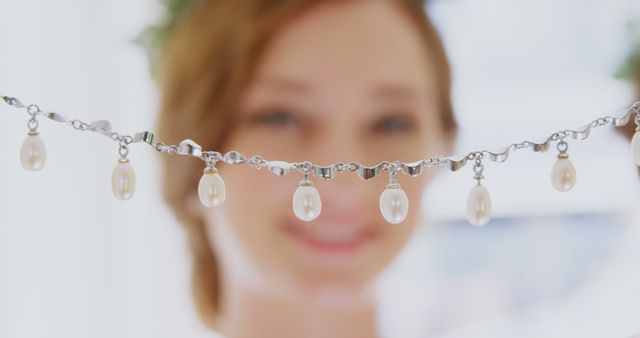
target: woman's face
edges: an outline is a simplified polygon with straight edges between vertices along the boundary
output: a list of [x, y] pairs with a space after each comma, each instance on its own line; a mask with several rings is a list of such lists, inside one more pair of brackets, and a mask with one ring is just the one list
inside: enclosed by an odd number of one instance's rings
[[[412, 162], [430, 155], [440, 155], [447, 147], [440, 121], [437, 81], [428, 50], [409, 17], [390, 1], [326, 2], [310, 9], [287, 24], [271, 40], [241, 98], [234, 129], [226, 142], [224, 151], [237, 150], [247, 156], [260, 155], [265, 159], [298, 162], [307, 160], [319, 165], [353, 161], [370, 167], [384, 160]], [[322, 198], [322, 212], [314, 221], [306, 222], [296, 219], [292, 207], [292, 197], [303, 175], [294, 170], [283, 176], [276, 176], [267, 169], [256, 170], [246, 165], [228, 165], [221, 162], [216, 165], [226, 184], [227, 198], [223, 204], [213, 209], [204, 209], [212, 242], [225, 274], [241, 277], [263, 287], [296, 286], [308, 291], [321, 291], [329, 288], [355, 291], [365, 286], [390, 263], [408, 239], [419, 220], [423, 191], [435, 172], [433, 168], [425, 170], [418, 178], [400, 174], [400, 184], [407, 194], [410, 206], [407, 218], [400, 224], [386, 223], [379, 210], [379, 198], [389, 180], [387, 171], [366, 182], [351, 172], [338, 173], [332, 181], [309, 175]]]

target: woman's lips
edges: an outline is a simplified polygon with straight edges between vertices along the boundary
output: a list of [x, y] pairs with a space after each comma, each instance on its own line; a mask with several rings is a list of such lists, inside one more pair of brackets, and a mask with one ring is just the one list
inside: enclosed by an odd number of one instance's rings
[[342, 254], [352, 252], [362, 247], [371, 241], [375, 234], [374, 228], [370, 226], [355, 226], [352, 224], [346, 224], [342, 225], [336, 224], [320, 224], [316, 223], [307, 225], [303, 225], [298, 223], [290, 223], [285, 229], [293, 238], [304, 246], [318, 252]]

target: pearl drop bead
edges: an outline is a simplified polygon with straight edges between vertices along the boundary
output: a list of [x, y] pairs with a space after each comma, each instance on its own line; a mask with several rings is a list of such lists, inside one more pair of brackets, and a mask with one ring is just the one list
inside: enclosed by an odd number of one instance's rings
[[36, 133], [28, 136], [23, 142], [21, 147], [20, 156], [22, 165], [25, 170], [34, 171], [39, 170], [43, 168], [46, 161], [46, 151], [44, 143], [41, 137]]
[[564, 192], [570, 190], [575, 185], [576, 181], [576, 172], [575, 168], [571, 162], [568, 157], [561, 158], [557, 159], [552, 169], [551, 173], [551, 177], [552, 183], [555, 189], [559, 191]]
[[311, 183], [302, 183], [297, 188], [293, 196], [293, 207], [294, 213], [300, 220], [307, 221], [313, 220], [319, 216], [322, 205], [320, 195], [317, 189]]
[[634, 135], [631, 142], [631, 146], [633, 155], [634, 161], [636, 165], [640, 166], [640, 132], [637, 131]]
[[486, 188], [478, 182], [478, 184], [471, 189], [467, 199], [467, 219], [470, 224], [477, 227], [483, 226], [487, 224], [491, 218], [492, 204], [490, 194]]
[[202, 176], [199, 182], [198, 189], [198, 193], [200, 201], [205, 207], [214, 207], [223, 203], [226, 198], [226, 189], [224, 181], [217, 171], [207, 171]]
[[135, 191], [136, 177], [135, 172], [128, 160], [120, 160], [115, 166], [112, 173], [112, 191], [115, 197], [121, 200], [126, 200], [132, 197]]
[[405, 220], [408, 213], [409, 203], [407, 195], [403, 189], [398, 186], [394, 187], [387, 186], [380, 196], [379, 205], [381, 212], [386, 221], [393, 224], [398, 224]]

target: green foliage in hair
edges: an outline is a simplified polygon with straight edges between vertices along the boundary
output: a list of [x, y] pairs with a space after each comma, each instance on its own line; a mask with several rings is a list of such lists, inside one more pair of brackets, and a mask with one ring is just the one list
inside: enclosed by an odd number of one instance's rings
[[184, 13], [195, 0], [159, 0], [165, 12], [158, 23], [148, 26], [134, 39], [134, 43], [143, 48], [146, 53], [149, 65], [149, 69], [153, 77], [157, 77], [159, 59], [165, 42], [168, 36]]
[[628, 28], [631, 38], [630, 50], [628, 55], [623, 64], [618, 69], [615, 74], [615, 77], [619, 79], [631, 80], [640, 84], [640, 21], [628, 23]]

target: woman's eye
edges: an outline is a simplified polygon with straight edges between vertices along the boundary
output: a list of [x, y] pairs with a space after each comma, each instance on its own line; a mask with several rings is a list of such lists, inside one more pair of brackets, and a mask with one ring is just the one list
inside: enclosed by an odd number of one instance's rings
[[389, 133], [393, 134], [402, 133], [407, 133], [413, 130], [414, 126], [414, 122], [411, 118], [402, 116], [390, 116], [384, 118], [376, 124], [374, 128], [376, 133]]
[[277, 127], [281, 127], [294, 126], [299, 123], [299, 119], [291, 113], [284, 110], [278, 110], [271, 110], [264, 113], [259, 114], [254, 118], [254, 122], [260, 124], [264, 124], [271, 125]]

